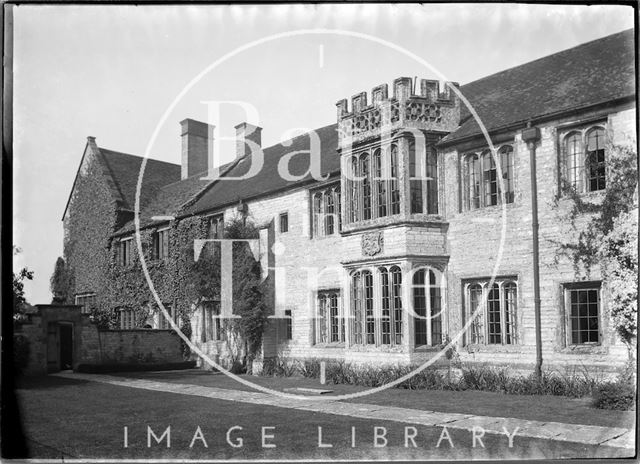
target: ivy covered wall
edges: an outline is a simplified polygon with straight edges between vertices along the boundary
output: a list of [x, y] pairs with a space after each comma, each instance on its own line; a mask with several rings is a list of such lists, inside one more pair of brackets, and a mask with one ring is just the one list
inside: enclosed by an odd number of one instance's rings
[[114, 230], [118, 215], [111, 189], [103, 172], [104, 168], [95, 155], [88, 151], [78, 174], [67, 213], [64, 220], [65, 237], [64, 242], [64, 256], [71, 270], [73, 277], [69, 294], [73, 295], [95, 291], [97, 300], [96, 304], [100, 307], [105, 305], [103, 288], [106, 281], [111, 261], [110, 238]]

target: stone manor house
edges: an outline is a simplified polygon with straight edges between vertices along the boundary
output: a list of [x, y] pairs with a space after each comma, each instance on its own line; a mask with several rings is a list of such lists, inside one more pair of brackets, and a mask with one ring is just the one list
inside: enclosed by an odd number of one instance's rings
[[[607, 306], [607, 291], [597, 267], [588, 275], [576, 275], [571, 260], [558, 254], [559, 243], [576, 236], [562, 216], [567, 209], [560, 185], [568, 184], [587, 197], [598, 197], [607, 187], [607, 153], [611, 144], [636, 143], [634, 30], [617, 33], [457, 87], [479, 114], [495, 149], [494, 155], [479, 125], [453, 89], [430, 80], [403, 77], [337, 102], [337, 122], [278, 145], [261, 148], [261, 128], [244, 123], [237, 126], [237, 158], [221, 168], [221, 175], [241, 177], [249, 171], [256, 155], [246, 140], [260, 147], [265, 163], [254, 177], [229, 181], [202, 179], [208, 168], [212, 126], [189, 118], [181, 123], [182, 151], [180, 165], [149, 159], [145, 167], [141, 198], [140, 228], [148, 238], [150, 270], [167, 265], [182, 222], [194, 217], [205, 218], [209, 229], [199, 238], [220, 238], [223, 224], [238, 216], [260, 227], [260, 260], [275, 287], [275, 316], [264, 334], [263, 357], [314, 358], [373, 363], [417, 363], [433, 357], [447, 340], [454, 339], [462, 361], [507, 364], [528, 369], [536, 360], [534, 256], [538, 256], [541, 346], [545, 366], [586, 366], [606, 369], [624, 364], [627, 351], [612, 328]], [[143, 278], [121, 278], [115, 299], [102, 294], [117, 276], [142, 275], [134, 235], [135, 190], [142, 158], [99, 147], [94, 137], [89, 137], [64, 215], [66, 259], [75, 271], [74, 301], [87, 312], [96, 307], [113, 309], [113, 320], [121, 328], [168, 328]], [[225, 359], [225, 335], [219, 299], [198, 304], [188, 315], [192, 341], [210, 356]], [[323, 181], [308, 175], [309, 156], [292, 156], [288, 166], [297, 179], [283, 179], [278, 173], [278, 162], [293, 151], [308, 151], [314, 141], [319, 141]], [[164, 305], [177, 316], [181, 302], [169, 292], [159, 291]], [[538, 245], [535, 251], [532, 201], [538, 209]], [[537, 183], [532, 190], [531, 156], [535, 158]], [[146, 302], [130, 297], [135, 291], [146, 293]], [[306, 269], [319, 269], [317, 278], [309, 279]]]

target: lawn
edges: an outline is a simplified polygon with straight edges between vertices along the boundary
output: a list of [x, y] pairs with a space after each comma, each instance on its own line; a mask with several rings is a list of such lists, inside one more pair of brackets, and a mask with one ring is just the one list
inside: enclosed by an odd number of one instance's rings
[[[407, 408], [488, 416], [507, 417], [531, 420], [630, 428], [635, 425], [635, 411], [616, 411], [596, 409], [590, 406], [591, 398], [576, 399], [558, 396], [510, 395], [499, 393], [475, 391], [410, 390], [391, 388], [384, 391], [349, 400], [351, 402], [385, 405]], [[186, 371], [132, 373], [123, 373], [122, 376], [150, 379], [155, 379], [172, 382], [232, 389], [253, 390], [223, 374], [194, 369]], [[301, 377], [276, 378], [275, 377], [240, 376], [262, 386], [281, 391], [286, 388], [303, 387], [321, 388], [333, 390], [335, 394], [344, 394], [365, 391], [366, 387], [347, 385], [321, 385], [317, 379], [309, 379]]]
[[[513, 448], [509, 448], [507, 436], [484, 435], [483, 446], [474, 447], [471, 432], [449, 429], [451, 441], [443, 440], [440, 447], [435, 447], [444, 430], [438, 427], [417, 427], [416, 447], [404, 447], [405, 424], [370, 420], [203, 398], [52, 377], [45, 377], [24, 382], [17, 391], [23, 424], [31, 458], [143, 458], [224, 459], [368, 459], [488, 459], [606, 457], [629, 455], [628, 450], [518, 437], [514, 438]], [[171, 448], [166, 448], [166, 441], [147, 447], [147, 425], [159, 436], [171, 425]], [[388, 446], [377, 448], [373, 446], [374, 427], [386, 427]], [[232, 442], [242, 436], [244, 446], [235, 448], [226, 443], [226, 433], [233, 426], [244, 427], [231, 432]], [[275, 427], [264, 432], [275, 437], [266, 439], [266, 444], [276, 444], [275, 448], [262, 448], [261, 427]], [[191, 449], [190, 444], [199, 425], [208, 447], [199, 439]], [[331, 448], [318, 448], [318, 426], [323, 428], [323, 443], [334, 444]], [[123, 432], [125, 425], [128, 429], [128, 448], [123, 447]], [[190, 374], [191, 378], [205, 380], [218, 376]], [[351, 447], [352, 426], [356, 428], [356, 448]]]

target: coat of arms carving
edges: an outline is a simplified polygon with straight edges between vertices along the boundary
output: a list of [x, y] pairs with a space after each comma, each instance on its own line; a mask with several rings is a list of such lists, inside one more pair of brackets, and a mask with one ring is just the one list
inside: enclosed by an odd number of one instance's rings
[[380, 232], [372, 232], [363, 234], [361, 243], [363, 255], [368, 256], [373, 256], [382, 252], [384, 244], [383, 234], [380, 230]]

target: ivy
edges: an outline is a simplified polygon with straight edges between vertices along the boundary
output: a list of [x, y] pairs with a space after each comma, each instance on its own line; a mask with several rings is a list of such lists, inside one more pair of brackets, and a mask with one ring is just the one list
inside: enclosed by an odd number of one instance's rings
[[[142, 328], [157, 309], [157, 303], [143, 272], [137, 242], [134, 237], [131, 265], [125, 266], [118, 262], [118, 244], [121, 239], [111, 236], [131, 215], [119, 210], [103, 174], [101, 164], [94, 159], [89, 161], [78, 178], [70, 205], [70, 212], [65, 220], [65, 257], [58, 260], [50, 286], [56, 298], [68, 300], [74, 293], [96, 292], [95, 306], [89, 309], [93, 320], [101, 328], [118, 328], [120, 309], [131, 309], [134, 313], [134, 325]], [[146, 267], [158, 297], [163, 304], [172, 306], [182, 322], [180, 329], [189, 338], [192, 333], [190, 318], [204, 300], [220, 300], [220, 277], [219, 244], [206, 243], [198, 259], [194, 261], [194, 240], [208, 238], [209, 220], [200, 216], [192, 216], [170, 221], [168, 256], [161, 260], [154, 258], [154, 234], [158, 229], [152, 227], [141, 230], [139, 235]], [[261, 267], [246, 243], [235, 243], [233, 265], [233, 312], [241, 317], [227, 322], [226, 329], [235, 335], [227, 338], [238, 345], [231, 355], [236, 357], [243, 356], [245, 365], [259, 354], [272, 298], [268, 280], [261, 277]], [[225, 225], [225, 238], [258, 239], [258, 228], [241, 216], [233, 219]]]
[[[241, 318], [231, 320], [231, 329], [239, 335], [239, 339], [244, 340], [246, 357], [245, 365], [249, 364], [258, 354], [261, 348], [263, 333], [271, 310], [270, 303], [270, 287], [268, 279], [262, 280], [260, 263], [254, 257], [248, 243], [236, 242], [233, 246], [233, 312]], [[259, 234], [256, 227], [240, 218], [236, 218], [225, 226], [225, 238], [234, 239], [259, 239]]]

